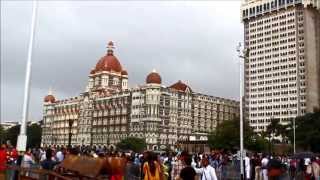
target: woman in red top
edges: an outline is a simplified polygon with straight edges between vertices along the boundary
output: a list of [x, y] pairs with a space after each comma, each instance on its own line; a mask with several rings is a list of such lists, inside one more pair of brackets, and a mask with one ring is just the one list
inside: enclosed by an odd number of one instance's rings
[[0, 148], [0, 179], [5, 179], [5, 175], [6, 163], [6, 145], [2, 144]]

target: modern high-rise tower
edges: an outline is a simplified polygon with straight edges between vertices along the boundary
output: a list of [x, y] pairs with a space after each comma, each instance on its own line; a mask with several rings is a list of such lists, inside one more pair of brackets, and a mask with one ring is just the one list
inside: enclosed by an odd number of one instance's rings
[[251, 127], [257, 132], [264, 131], [272, 118], [279, 119], [282, 124], [288, 123], [290, 119], [295, 117], [312, 111], [320, 106], [320, 0], [245, 0], [241, 7], [242, 20], [244, 24], [244, 38], [245, 48], [249, 48], [249, 56], [246, 60], [244, 73], [245, 81], [245, 100], [246, 114]]

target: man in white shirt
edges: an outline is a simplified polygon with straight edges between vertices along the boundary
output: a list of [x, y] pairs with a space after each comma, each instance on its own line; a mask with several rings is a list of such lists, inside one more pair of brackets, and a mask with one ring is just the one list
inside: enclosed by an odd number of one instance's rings
[[251, 172], [250, 159], [247, 154], [246, 155], [244, 161], [245, 159], [245, 169], [246, 179], [249, 180], [250, 180], [251, 174]]
[[216, 175], [215, 170], [212, 166], [209, 165], [209, 161], [207, 156], [203, 156], [201, 163], [202, 163], [202, 168], [200, 168], [192, 167], [195, 169], [196, 173], [200, 175], [201, 179], [202, 180], [218, 180]]
[[268, 158], [264, 155], [261, 161], [262, 173], [263, 180], [268, 180], [268, 168], [267, 170], [268, 162], [269, 162]]
[[56, 154], [57, 161], [59, 162], [63, 161], [64, 157], [62, 150], [59, 150]]

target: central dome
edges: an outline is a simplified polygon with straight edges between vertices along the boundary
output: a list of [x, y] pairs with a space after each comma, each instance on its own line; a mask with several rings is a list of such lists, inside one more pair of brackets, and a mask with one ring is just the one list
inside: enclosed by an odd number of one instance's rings
[[149, 84], [161, 84], [161, 78], [159, 74], [154, 70], [147, 76], [146, 81], [146, 83]]
[[107, 53], [107, 55], [101, 58], [96, 65], [95, 71], [111, 71], [120, 72], [120, 73], [122, 72], [122, 68], [120, 63], [116, 57], [112, 55], [108, 55]]
[[100, 59], [96, 65], [94, 72], [101, 71], [114, 71], [120, 73], [122, 72], [122, 67], [119, 61], [113, 54], [113, 50], [114, 48], [113, 43], [111, 40], [108, 44], [108, 48], [107, 55], [106, 55]]
[[52, 95], [47, 95], [46, 97], [45, 95], [44, 102], [49, 102], [54, 103], [56, 101], [54, 96]]

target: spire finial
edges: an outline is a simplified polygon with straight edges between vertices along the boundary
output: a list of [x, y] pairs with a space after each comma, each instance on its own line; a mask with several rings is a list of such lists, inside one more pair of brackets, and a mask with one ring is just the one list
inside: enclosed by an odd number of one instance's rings
[[114, 44], [113, 41], [109, 41], [107, 48], [108, 49], [107, 52], [108, 55], [113, 55]]
[[156, 73], [156, 69], [154, 67], [152, 71], [154, 73]]
[[53, 94], [52, 91], [51, 85], [49, 88], [48, 95], [52, 95]]

